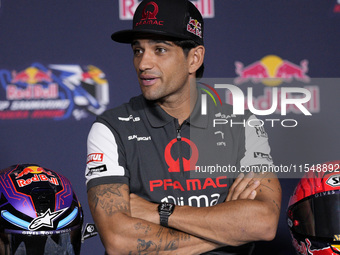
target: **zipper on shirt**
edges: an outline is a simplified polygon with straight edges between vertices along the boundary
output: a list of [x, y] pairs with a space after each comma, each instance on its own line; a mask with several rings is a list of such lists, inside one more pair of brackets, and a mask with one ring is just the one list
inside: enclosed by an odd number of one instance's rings
[[181, 145], [182, 140], [181, 133], [181, 126], [178, 125], [178, 122], [177, 124], [178, 126], [176, 130], [177, 135], [178, 149], [179, 160], [180, 172], [183, 177], [184, 175], [184, 171], [183, 160], [181, 147], [182, 143]]

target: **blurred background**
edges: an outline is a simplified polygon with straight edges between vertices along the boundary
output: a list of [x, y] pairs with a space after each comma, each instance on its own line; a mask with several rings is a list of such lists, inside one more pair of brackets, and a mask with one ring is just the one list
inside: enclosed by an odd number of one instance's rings
[[[140, 1], [136, 0], [52, 0], [48, 1], [0, 0], [0, 169], [18, 163], [36, 163], [59, 172], [70, 179], [84, 210], [85, 222], [92, 222], [87, 202], [84, 173], [86, 162], [86, 145], [87, 135], [95, 117], [106, 109], [114, 107], [128, 101], [130, 97], [140, 93], [132, 63], [132, 52], [129, 45], [117, 44], [109, 39], [112, 32], [131, 27], [133, 12]], [[340, 4], [335, 0], [260, 0], [197, 0], [192, 2], [197, 5], [205, 19], [205, 39], [206, 53], [204, 78], [233, 78], [235, 84], [243, 90], [252, 86], [257, 93], [254, 101], [260, 109], [270, 102], [270, 89], [295, 85], [311, 90], [312, 98], [305, 108], [313, 115], [307, 116], [295, 108], [288, 109], [285, 117], [279, 110], [269, 117], [278, 120], [274, 127], [267, 121], [264, 126], [269, 136], [273, 159], [276, 165], [302, 167], [339, 159], [339, 107], [340, 85], [337, 79], [340, 73]], [[280, 176], [283, 193], [281, 214], [277, 236], [274, 241], [268, 243], [258, 242], [255, 254], [289, 255], [294, 253], [285, 217], [287, 205], [299, 176]], [[105, 254], [100, 240], [97, 236], [84, 241], [81, 254]], [[293, 123], [281, 122], [287, 119], [294, 120], [298, 125], [290, 128], [284, 126]], [[228, 95], [224, 95], [223, 101], [228, 101]], [[274, 82], [262, 78], [275, 78]]]

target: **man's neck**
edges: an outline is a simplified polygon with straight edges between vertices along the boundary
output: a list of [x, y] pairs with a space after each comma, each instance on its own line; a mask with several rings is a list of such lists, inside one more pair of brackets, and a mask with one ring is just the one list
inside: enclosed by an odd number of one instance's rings
[[180, 126], [186, 119], [188, 119], [196, 103], [197, 99], [197, 88], [195, 87], [191, 88], [189, 93], [184, 94], [180, 97], [171, 100], [171, 98], [165, 101], [161, 102], [159, 102], [160, 107], [170, 115], [178, 120]]

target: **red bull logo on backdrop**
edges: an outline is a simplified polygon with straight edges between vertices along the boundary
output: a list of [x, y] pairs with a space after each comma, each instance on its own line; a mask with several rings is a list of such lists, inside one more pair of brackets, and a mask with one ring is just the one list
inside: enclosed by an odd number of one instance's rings
[[103, 72], [97, 67], [90, 65], [83, 68], [78, 65], [51, 65], [47, 68], [41, 64], [37, 63], [33, 63], [32, 65], [21, 70], [0, 70], [0, 88], [4, 93], [0, 93], [0, 119], [6, 120], [15, 119], [48, 119], [61, 120], [73, 117], [77, 120], [88, 117], [91, 114], [99, 115], [105, 110], [109, 100], [108, 83]]
[[[121, 20], [132, 20], [133, 18], [134, 13], [141, 0], [119, 0], [119, 15]], [[194, 4], [201, 13], [204, 19], [205, 18], [214, 18], [215, 14], [214, 9], [214, 0], [192, 0], [191, 2]]]
[[255, 83], [261, 82], [266, 85], [271, 86], [276, 86], [284, 82], [291, 82], [295, 80], [301, 81], [307, 83], [310, 81], [310, 77], [307, 75], [308, 69], [308, 60], [303, 60], [298, 64], [293, 63], [287, 60], [284, 60], [277, 56], [273, 55], [268, 55], [260, 60], [246, 66], [242, 63], [238, 61], [235, 62], [235, 71], [238, 76], [234, 81], [236, 85], [239, 85], [249, 81]]
[[[277, 114], [284, 113], [283, 115], [290, 113], [309, 115], [320, 112], [320, 95], [319, 86], [313, 85], [307, 85], [303, 87], [293, 89], [283, 88], [276, 88], [283, 83], [289, 84], [296, 83], [304, 84], [308, 83], [312, 80], [308, 75], [308, 60], [301, 60], [299, 64], [292, 63], [291, 61], [281, 59], [280, 57], [273, 55], [268, 55], [259, 60], [252, 63], [246, 66], [242, 63], [238, 61], [235, 62], [235, 71], [238, 76], [234, 80], [234, 85], [240, 85], [246, 83], [252, 83], [252, 85], [248, 90], [247, 98], [244, 99], [244, 109], [253, 109], [253, 112], [260, 115], [267, 114], [268, 112]], [[226, 102], [230, 104], [235, 102], [232, 91], [226, 91]], [[261, 83], [265, 86], [260, 94], [254, 95], [253, 90], [259, 90]], [[302, 100], [307, 98], [305, 94], [308, 94], [308, 100]], [[298, 102], [293, 104], [288, 102]], [[287, 101], [288, 103], [283, 103]]]

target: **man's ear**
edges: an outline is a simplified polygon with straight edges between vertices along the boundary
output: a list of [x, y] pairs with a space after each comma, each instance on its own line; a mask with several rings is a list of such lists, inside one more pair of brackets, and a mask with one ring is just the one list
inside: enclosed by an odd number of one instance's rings
[[189, 68], [189, 74], [195, 73], [201, 66], [203, 63], [204, 62], [205, 48], [203, 45], [200, 45], [190, 50], [188, 54]]

